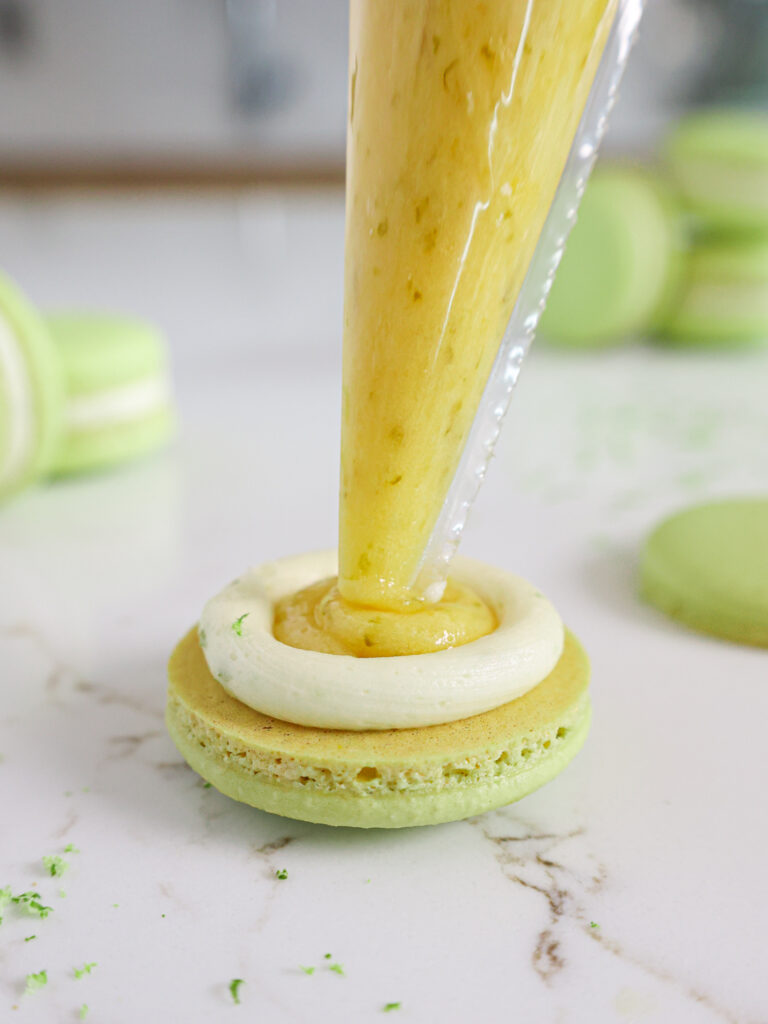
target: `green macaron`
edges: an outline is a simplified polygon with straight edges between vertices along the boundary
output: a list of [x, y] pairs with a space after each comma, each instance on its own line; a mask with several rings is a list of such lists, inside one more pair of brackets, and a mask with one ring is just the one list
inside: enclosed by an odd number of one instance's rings
[[166, 345], [158, 329], [142, 321], [121, 316], [77, 313], [48, 316], [46, 323], [60, 355], [66, 386], [63, 436], [52, 468], [58, 475], [111, 467], [153, 451], [164, 444], [174, 431], [175, 416], [170, 386]]
[[698, 217], [705, 228], [719, 232], [768, 233], [768, 115], [738, 110], [711, 110], [697, 113], [679, 122], [667, 142], [667, 158], [673, 178], [686, 205]]
[[717, 502], [687, 509], [662, 522], [647, 539], [641, 561], [640, 586], [644, 598], [669, 616], [697, 630], [738, 643], [768, 648], [768, 498], [744, 498]]
[[0, 499], [38, 479], [50, 469], [58, 446], [62, 425], [63, 379], [56, 350], [43, 319], [11, 280], [0, 273]]
[[681, 241], [681, 227], [676, 204], [664, 183], [638, 170], [608, 166], [597, 169], [590, 180], [547, 303], [540, 327], [541, 335], [559, 346], [574, 348], [598, 348], [644, 332], [654, 325], [669, 302], [679, 276]]
[[202, 651], [197, 630], [193, 628], [178, 645], [170, 660], [166, 723], [174, 743], [193, 770], [227, 796], [278, 815], [322, 824], [366, 828], [397, 828], [454, 821], [517, 801], [557, 776], [575, 756], [585, 740], [590, 725], [589, 662], [577, 639], [567, 632], [562, 657], [548, 677], [524, 695], [496, 709], [463, 720], [429, 727], [357, 732], [299, 726], [257, 712], [229, 695], [211, 674]]
[[688, 257], [682, 283], [675, 301], [659, 329], [659, 338], [686, 345], [729, 347], [768, 340], [768, 240], [750, 240], [707, 242], [694, 246]]

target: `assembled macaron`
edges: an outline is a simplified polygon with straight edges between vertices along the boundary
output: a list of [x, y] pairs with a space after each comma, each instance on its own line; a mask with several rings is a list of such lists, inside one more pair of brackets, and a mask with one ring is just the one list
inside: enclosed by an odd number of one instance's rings
[[667, 162], [680, 195], [686, 206], [696, 217], [702, 230], [720, 232], [751, 234], [768, 232], [768, 116], [762, 113], [731, 109], [701, 110], [682, 119], [670, 135], [666, 149]]
[[38, 480], [50, 470], [60, 441], [64, 392], [63, 378], [57, 354], [46, 325], [36, 309], [9, 278], [0, 273], [0, 499]]
[[142, 320], [105, 314], [63, 313], [47, 317], [46, 323], [61, 360], [66, 388], [62, 439], [53, 466], [56, 475], [108, 468], [153, 451], [167, 442], [176, 427], [165, 341], [158, 330]]
[[675, 303], [669, 310], [659, 332], [660, 338], [690, 346], [734, 347], [756, 342], [768, 342], [768, 237], [764, 240], [756, 239], [712, 241], [695, 245], [687, 259], [683, 281]]

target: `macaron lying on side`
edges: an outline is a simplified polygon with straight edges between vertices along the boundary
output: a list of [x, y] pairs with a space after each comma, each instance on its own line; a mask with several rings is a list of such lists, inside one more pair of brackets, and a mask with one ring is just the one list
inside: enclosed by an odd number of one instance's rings
[[635, 169], [608, 166], [597, 168], [589, 184], [559, 268], [540, 325], [541, 336], [562, 347], [586, 349], [603, 347], [653, 328], [668, 304], [678, 281], [683, 243], [679, 213], [675, 201], [663, 182]]
[[72, 313], [47, 316], [46, 324], [61, 359], [66, 388], [63, 435], [53, 466], [54, 473], [63, 474], [106, 468], [148, 453], [166, 443], [175, 429], [175, 414], [164, 338], [153, 326], [140, 320], [108, 315]]
[[768, 232], [768, 115], [736, 110], [711, 110], [694, 114], [680, 121], [667, 143], [667, 159], [674, 181], [686, 206], [697, 215], [705, 229], [730, 232], [754, 234]]
[[38, 479], [50, 470], [58, 447], [62, 427], [63, 377], [56, 350], [44, 321], [24, 295], [10, 279], [0, 273], [0, 499]]

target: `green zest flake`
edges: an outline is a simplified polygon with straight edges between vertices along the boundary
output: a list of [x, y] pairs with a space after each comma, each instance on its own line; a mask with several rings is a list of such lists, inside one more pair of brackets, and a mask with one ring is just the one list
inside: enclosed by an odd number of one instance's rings
[[232, 998], [235, 1004], [240, 1004], [239, 990], [244, 981], [243, 979], [233, 979], [230, 983], [229, 988]]
[[48, 979], [46, 969], [39, 972], [26, 975], [26, 983], [25, 994], [30, 994], [44, 987], [47, 983]]
[[330, 970], [338, 974], [343, 976], [344, 974], [343, 966], [338, 963], [334, 963], [329, 965], [329, 970]]
[[[8, 903], [12, 900], [12, 892], [9, 886], [0, 889], [0, 910]], [[3, 918], [0, 913], [0, 924], [2, 924]]]
[[591, 929], [595, 929], [599, 927], [599, 923], [592, 921], [590, 923], [590, 927]]
[[68, 843], [64, 848], [64, 853], [80, 853], [81, 851], [75, 847], [73, 843]]
[[19, 896], [11, 897], [11, 901], [18, 906], [22, 907], [30, 914], [36, 914], [41, 918], [45, 919], [54, 908], [40, 904], [40, 893], [30, 891], [20, 894]]
[[383, 1008], [383, 1012], [388, 1012], [402, 1008], [401, 1007], [401, 1002], [391, 1002], [386, 1004]]
[[28, 942], [34, 940], [37, 936], [35, 934], [25, 937], [24, 942]]
[[42, 858], [43, 865], [52, 877], [59, 877], [64, 874], [68, 866], [67, 862], [63, 858], [58, 855], [49, 855]]
[[88, 1005], [84, 1003], [81, 1007], [79, 1012], [79, 1016], [81, 1020], [85, 1019], [89, 1011]]
[[315, 966], [306, 966], [300, 965], [301, 971], [308, 975], [312, 975], [315, 971]]
[[284, 880], [288, 878], [288, 873], [286, 869], [280, 869], [275, 872], [277, 879]]
[[242, 625], [244, 620], [248, 617], [250, 613], [246, 612], [239, 617], [232, 625], [232, 630], [237, 636], [242, 637]]
[[97, 962], [92, 962], [88, 963], [85, 963], [82, 968], [73, 968], [74, 977], [78, 979], [82, 978], [85, 974], [90, 974], [93, 968], [97, 966]]
[[203, 783], [203, 787], [204, 789], [208, 789], [212, 788], [212, 783], [206, 781], [206, 782]]
[[332, 958], [332, 954], [331, 953], [328, 953], [324, 954], [324, 959], [326, 959], [327, 960]]

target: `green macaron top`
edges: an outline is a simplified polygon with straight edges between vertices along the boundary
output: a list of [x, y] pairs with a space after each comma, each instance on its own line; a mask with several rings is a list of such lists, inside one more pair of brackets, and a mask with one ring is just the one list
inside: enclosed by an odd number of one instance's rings
[[716, 109], [699, 112], [682, 119], [670, 136], [667, 143], [667, 151], [672, 162], [696, 160], [768, 167], [768, 115], [740, 110]]
[[550, 294], [541, 324], [541, 335], [560, 345], [580, 348], [599, 347], [645, 331], [653, 326], [666, 305], [678, 279], [682, 241], [677, 207], [671, 194], [662, 181], [636, 169], [609, 165], [597, 168], [589, 184]]
[[641, 574], [641, 588], [647, 599], [673, 617], [703, 631], [742, 643], [768, 647], [768, 498], [755, 497], [725, 500], [686, 509], [663, 522], [650, 536], [644, 550]]
[[[53, 461], [61, 433], [64, 390], [62, 370], [55, 347], [43, 318], [11, 279], [0, 272], [0, 316], [8, 333], [7, 343], [15, 348], [12, 356], [20, 378], [15, 386], [11, 383], [9, 369], [0, 363], [0, 498], [27, 485], [48, 471]], [[25, 432], [24, 455], [19, 457], [13, 469], [3, 464], [13, 442], [13, 436], [20, 428]], [[27, 395], [27, 400], [20, 399], [19, 388]]]
[[63, 366], [68, 396], [89, 394], [165, 374], [167, 367], [166, 347], [162, 334], [151, 324], [139, 319], [103, 313], [59, 313], [46, 317], [47, 327], [58, 348]]

